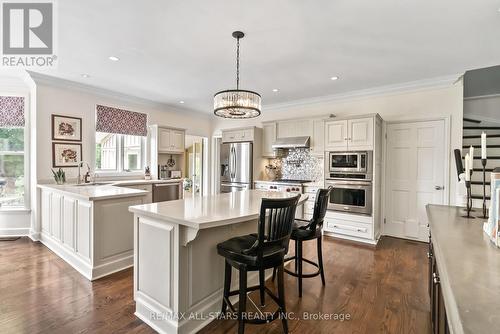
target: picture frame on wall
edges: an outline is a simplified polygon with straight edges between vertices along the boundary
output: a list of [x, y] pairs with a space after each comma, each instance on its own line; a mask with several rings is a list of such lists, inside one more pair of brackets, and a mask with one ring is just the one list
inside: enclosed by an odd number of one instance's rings
[[82, 142], [82, 118], [68, 116], [58, 115], [52, 114], [52, 140], [63, 141], [69, 141]]
[[69, 167], [78, 167], [78, 163], [82, 160], [82, 144], [80, 143], [52, 142], [52, 162], [53, 167], [62, 167], [60, 168]]

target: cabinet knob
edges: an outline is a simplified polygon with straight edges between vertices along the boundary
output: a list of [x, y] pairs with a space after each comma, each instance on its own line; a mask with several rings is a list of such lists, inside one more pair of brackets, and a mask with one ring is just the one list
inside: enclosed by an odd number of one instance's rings
[[435, 186], [435, 188], [434, 186], [435, 190], [443, 190], [444, 188], [444, 186]]

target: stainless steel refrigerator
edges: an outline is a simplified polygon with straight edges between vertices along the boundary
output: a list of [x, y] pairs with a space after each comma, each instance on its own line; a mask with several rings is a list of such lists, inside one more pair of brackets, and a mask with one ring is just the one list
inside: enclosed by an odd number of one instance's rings
[[248, 142], [242, 143], [229, 143], [221, 144], [220, 157], [220, 189], [221, 193], [235, 192], [252, 188], [253, 180], [253, 144]]

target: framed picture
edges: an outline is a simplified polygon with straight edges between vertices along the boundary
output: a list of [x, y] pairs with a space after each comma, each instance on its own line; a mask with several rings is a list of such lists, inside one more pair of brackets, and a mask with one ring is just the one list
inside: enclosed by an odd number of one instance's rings
[[72, 117], [52, 114], [52, 140], [65, 141], [82, 141], [82, 118]]
[[52, 142], [52, 153], [53, 167], [77, 167], [79, 162], [82, 160], [82, 143], [72, 143], [56, 142]]

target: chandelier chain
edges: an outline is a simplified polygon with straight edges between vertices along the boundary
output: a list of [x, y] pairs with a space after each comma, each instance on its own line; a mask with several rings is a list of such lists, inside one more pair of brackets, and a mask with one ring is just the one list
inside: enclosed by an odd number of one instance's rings
[[239, 76], [240, 52], [240, 38], [237, 38], [237, 49], [236, 66], [236, 83], [237, 91], [239, 88]]

